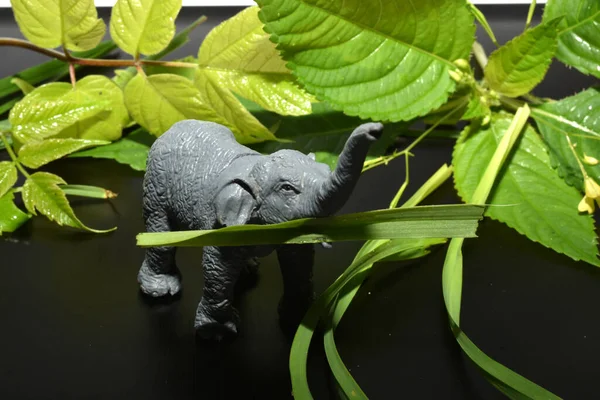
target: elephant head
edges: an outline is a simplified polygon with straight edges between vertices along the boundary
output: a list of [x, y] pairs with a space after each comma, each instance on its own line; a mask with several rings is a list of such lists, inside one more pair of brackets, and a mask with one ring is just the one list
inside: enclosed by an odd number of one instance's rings
[[379, 123], [366, 123], [355, 129], [348, 139], [340, 156], [335, 170], [332, 172], [327, 165], [316, 162], [312, 154], [307, 155], [294, 150], [280, 150], [268, 156], [262, 157], [246, 173], [239, 176], [221, 190], [215, 202], [219, 221], [224, 226], [251, 223], [270, 224], [308, 217], [319, 217], [334, 214], [344, 205], [354, 188], [359, 177], [370, 145], [381, 136], [383, 125]]

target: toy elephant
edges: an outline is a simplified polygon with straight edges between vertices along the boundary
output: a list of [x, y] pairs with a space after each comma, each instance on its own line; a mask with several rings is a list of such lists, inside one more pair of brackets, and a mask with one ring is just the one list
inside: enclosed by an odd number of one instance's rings
[[[238, 143], [229, 129], [216, 123], [193, 120], [185, 120], [175, 124], [154, 143], [149, 153], [143, 188], [143, 214], [148, 232], [160, 232], [176, 230], [203, 230], [243, 224], [272, 224], [300, 218], [331, 215], [341, 208], [350, 195], [358, 179], [370, 145], [381, 136], [383, 125], [379, 123], [366, 123], [355, 129], [347, 141], [333, 173], [327, 165], [316, 162], [313, 154], [306, 155], [294, 150], [281, 150], [269, 155], [263, 155]], [[255, 262], [256, 257], [263, 257], [276, 250], [283, 279], [284, 293], [279, 305], [280, 320], [293, 315], [302, 317], [313, 299], [312, 273], [314, 254], [313, 244], [295, 245], [243, 247], [221, 247], [207, 246], [203, 248], [204, 290], [195, 318], [195, 328], [201, 337], [219, 339], [237, 333], [238, 314], [232, 305], [234, 285], [244, 269]], [[177, 294], [181, 287], [181, 275], [175, 263], [175, 247], [154, 247], [147, 250], [137, 279], [144, 293], [154, 297]]]

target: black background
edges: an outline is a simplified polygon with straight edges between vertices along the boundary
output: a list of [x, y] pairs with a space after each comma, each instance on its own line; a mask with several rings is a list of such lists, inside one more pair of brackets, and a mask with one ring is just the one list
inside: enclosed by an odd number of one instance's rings
[[[141, 174], [112, 161], [71, 159], [54, 163], [47, 169], [62, 176], [70, 183], [102, 186], [120, 194], [110, 201], [72, 200], [73, 208], [85, 223], [97, 228], [119, 227], [109, 235], [89, 235], [61, 228], [38, 216], [16, 233], [0, 237], [0, 399], [126, 399], [185, 399], [290, 398], [288, 363], [289, 342], [278, 328], [276, 308], [281, 292], [281, 280], [275, 257], [263, 259], [258, 285], [237, 298], [243, 320], [237, 340], [227, 347], [196, 343], [192, 326], [195, 307], [201, 296], [202, 284], [199, 249], [181, 249], [177, 257], [184, 276], [184, 292], [179, 300], [169, 303], [147, 302], [137, 289], [136, 276], [144, 251], [135, 247], [135, 235], [144, 230], [141, 215]], [[485, 219], [478, 232], [480, 238], [465, 242], [462, 326], [471, 339], [490, 356], [565, 399], [596, 399], [600, 345], [600, 271], [594, 267], [573, 261], [525, 238], [499, 223]], [[442, 247], [427, 258], [400, 268], [396, 263], [380, 267], [360, 291], [336, 333], [339, 351], [355, 378], [371, 399], [497, 399], [503, 397], [490, 386], [460, 351], [448, 328], [441, 292], [441, 269], [445, 253]], [[386, 207], [404, 178], [403, 160], [366, 172], [342, 213]], [[332, 250], [317, 249], [315, 276], [317, 292], [323, 291], [348, 265], [361, 243], [336, 243]], [[431, 140], [418, 147], [411, 165], [411, 193], [444, 162], [450, 163], [451, 140]], [[558, 98], [570, 95], [596, 82], [555, 62], [536, 94]], [[184, 8], [177, 21], [179, 29], [204, 13], [210, 19], [192, 34], [192, 42], [173, 54], [174, 58], [196, 53], [202, 38], [213, 26], [241, 9], [240, 8]], [[501, 44], [522, 31], [527, 10], [524, 6], [482, 6]], [[310, 354], [309, 379], [316, 399], [335, 397], [320, 341], [315, 340]], [[44, 56], [16, 48], [2, 48], [1, 77], [46, 60]], [[0, 36], [20, 37], [10, 9], [0, 11]], [[450, 182], [428, 199], [429, 203], [458, 203]], [[492, 45], [480, 29], [477, 37], [490, 52]], [[99, 13], [108, 19], [108, 8]]]

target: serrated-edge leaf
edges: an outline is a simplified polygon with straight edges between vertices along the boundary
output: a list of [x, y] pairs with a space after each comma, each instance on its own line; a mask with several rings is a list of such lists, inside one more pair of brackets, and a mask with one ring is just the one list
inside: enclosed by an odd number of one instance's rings
[[27, 178], [23, 187], [22, 194], [24, 205], [31, 214], [37, 215], [37, 211], [46, 216], [49, 220], [53, 221], [62, 226], [64, 225], [97, 233], [102, 233], [114, 230], [115, 228], [107, 230], [97, 230], [87, 227], [77, 218], [68, 201], [65, 194], [58, 186], [67, 184], [61, 177], [47, 172], [36, 172]]
[[[290, 69], [308, 91], [350, 115], [389, 121], [410, 120], [442, 105], [456, 86], [447, 72], [455, 68], [453, 60], [468, 58], [475, 30], [474, 19], [461, 0], [435, 0], [416, 2], [369, 2], [336, 0], [327, 2], [315, 0], [258, 0], [261, 10], [259, 15]], [[405, 22], [400, 24], [397, 19], [400, 14]]]
[[102, 19], [98, 18], [97, 11], [92, 0], [56, 0], [52, 1], [42, 0], [11, 0], [13, 13], [21, 31], [28, 40], [39, 46], [47, 48], [55, 48], [62, 45], [70, 50], [79, 51], [88, 50], [96, 47], [105, 34], [106, 27]]
[[51, 83], [40, 86], [26, 96], [13, 107], [9, 115], [9, 120], [13, 128], [13, 135], [24, 143], [59, 135], [63, 137], [77, 137], [87, 139], [100, 139], [115, 140], [121, 136], [122, 128], [127, 121], [128, 114], [124, 104], [121, 90], [107, 77], [99, 75], [89, 75], [76, 82], [75, 89], [70, 84], [62, 82]]
[[277, 138], [251, 114], [230, 91], [221, 87], [218, 82], [214, 81], [211, 75], [200, 69], [196, 73], [194, 83], [200, 92], [204, 102], [219, 115], [222, 124], [230, 128], [239, 142], [243, 144], [256, 143], [268, 140], [273, 140]]
[[17, 171], [16, 167], [14, 163], [9, 161], [0, 161], [0, 197], [4, 196], [9, 190], [13, 187], [17, 180]]
[[24, 143], [33, 140], [39, 140], [59, 134], [62, 130], [72, 125], [80, 119], [88, 118], [103, 112], [106, 107], [104, 103], [87, 102], [75, 103], [66, 97], [72, 91], [72, 85], [61, 82], [56, 82], [43, 85], [37, 88], [26, 96], [13, 107], [9, 115], [9, 121], [12, 126], [12, 133], [18, 140]]
[[243, 97], [253, 101], [265, 108], [281, 115], [302, 115], [309, 114], [311, 110], [311, 103], [315, 99], [296, 84], [295, 78], [286, 67], [275, 46], [263, 30], [263, 25], [258, 16], [258, 7], [249, 7], [214, 28], [203, 41], [198, 54], [198, 61], [200, 68], [207, 69], [205, 73], [213, 75], [213, 80], [217, 81], [221, 87], [231, 90]]
[[176, 122], [187, 119], [206, 120], [221, 123], [226, 123], [214, 110], [205, 103], [203, 97], [191, 81], [181, 76], [170, 74], [158, 74], [150, 76], [136, 75], [128, 84], [125, 89], [125, 101], [127, 108], [134, 120], [151, 133], [158, 136], [164, 133]]
[[70, 157], [89, 157], [107, 159], [113, 159], [119, 163], [128, 165], [133, 169], [139, 171], [145, 171], [148, 154], [150, 146], [136, 140], [138, 135], [144, 133], [147, 135], [149, 134], [145, 132], [137, 131], [111, 144], [71, 154]]
[[[594, 265], [599, 265], [593, 222], [590, 216], [580, 215], [576, 209], [581, 197], [575, 188], [568, 186], [551, 167], [549, 157], [540, 138], [531, 126], [527, 126], [496, 184], [488, 203], [499, 207], [488, 207], [485, 215], [502, 222], [534, 241], [576, 260], [583, 260]], [[510, 119], [501, 116], [494, 119], [488, 128], [475, 131], [466, 128], [456, 145], [453, 156], [455, 184], [458, 192], [463, 200], [470, 201], [475, 187], [483, 171], [483, 166], [491, 156], [503, 131], [510, 125]]]
[[13, 202], [14, 196], [13, 192], [9, 190], [9, 192], [0, 197], [0, 234], [3, 232], [13, 232], [28, 220], [29, 220], [30, 216], [19, 209]]
[[18, 159], [22, 164], [30, 168], [38, 168], [52, 161], [56, 160], [76, 151], [91, 147], [106, 145], [110, 143], [109, 141], [67, 138], [63, 139], [47, 139], [43, 141], [26, 143], [19, 149]]
[[539, 25], [526, 31], [499, 48], [492, 53], [484, 70], [485, 79], [493, 90], [510, 97], [517, 97], [529, 92], [542, 81], [549, 67], [557, 47], [557, 27], [561, 17]]
[[61, 132], [60, 137], [70, 137], [93, 140], [107, 140], [114, 141], [121, 137], [123, 128], [129, 121], [129, 116], [125, 104], [122, 90], [112, 81], [104, 75], [89, 75], [77, 81], [75, 89], [69, 93], [69, 97], [77, 104], [85, 102], [94, 102], [98, 104], [105, 104], [104, 111], [91, 117], [79, 119], [76, 123]]
[[122, 50], [134, 56], [141, 54], [150, 55], [158, 53], [168, 45], [175, 33], [175, 20], [182, 6], [182, 0], [118, 0], [112, 9], [110, 25], [110, 33], [112, 38]]
[[574, 67], [584, 74], [590, 74], [600, 78], [600, 3], [596, 0], [552, 0], [545, 6], [543, 20], [549, 20], [561, 16], [565, 17], [559, 26], [558, 45], [556, 56], [559, 60], [566, 64]]
[[[583, 191], [583, 177], [579, 164], [570, 148], [567, 138], [572, 142], [581, 160], [585, 155], [600, 158], [600, 91], [596, 88], [591, 88], [577, 94], [558, 101], [544, 104], [533, 109], [533, 116], [540, 132], [549, 148], [552, 164], [557, 169], [560, 176], [569, 184]], [[600, 182], [600, 165], [590, 165], [583, 163], [586, 172], [598, 182]]]

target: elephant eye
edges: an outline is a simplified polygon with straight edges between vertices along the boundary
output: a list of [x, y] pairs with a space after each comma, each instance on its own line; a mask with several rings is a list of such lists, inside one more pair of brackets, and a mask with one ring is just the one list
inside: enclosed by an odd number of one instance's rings
[[294, 187], [292, 185], [285, 183], [287, 184], [282, 184], [280, 188], [282, 188], [280, 189], [287, 192], [291, 192], [298, 193], [298, 190]]

